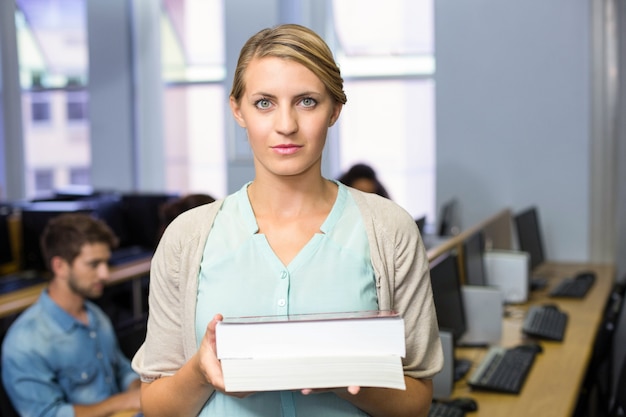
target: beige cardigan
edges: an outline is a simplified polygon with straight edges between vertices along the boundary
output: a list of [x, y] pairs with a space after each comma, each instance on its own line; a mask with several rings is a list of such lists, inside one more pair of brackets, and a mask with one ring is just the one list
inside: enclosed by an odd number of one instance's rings
[[[379, 309], [395, 309], [404, 318], [407, 356], [403, 360], [404, 374], [416, 378], [431, 378], [443, 367], [443, 358], [429, 276], [429, 265], [424, 246], [413, 218], [400, 206], [388, 199], [348, 188], [362, 214], [370, 246], [372, 266], [375, 272]], [[149, 301], [149, 316], [146, 340], [133, 358], [132, 365], [144, 382], [150, 382], [162, 376], [172, 375], [195, 354], [198, 348], [195, 331], [196, 296], [200, 264], [206, 241], [214, 219], [222, 204], [222, 199], [213, 203], [189, 210], [176, 218], [164, 233], [151, 263]]]

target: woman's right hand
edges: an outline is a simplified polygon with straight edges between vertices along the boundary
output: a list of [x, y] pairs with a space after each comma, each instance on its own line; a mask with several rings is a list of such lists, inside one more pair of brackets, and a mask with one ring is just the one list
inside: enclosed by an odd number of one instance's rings
[[207, 382], [213, 386], [215, 390], [234, 397], [243, 398], [252, 394], [252, 392], [234, 393], [236, 392], [226, 392], [221, 364], [217, 357], [216, 338], [216, 328], [218, 323], [223, 320], [222, 314], [216, 314], [208, 325], [198, 352], [198, 358], [200, 370]]

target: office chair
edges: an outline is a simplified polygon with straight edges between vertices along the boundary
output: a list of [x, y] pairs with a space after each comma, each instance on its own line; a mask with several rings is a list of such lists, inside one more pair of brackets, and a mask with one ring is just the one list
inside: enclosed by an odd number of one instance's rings
[[610, 413], [610, 417], [621, 417], [626, 416], [626, 361], [624, 361], [621, 368], [616, 389], [614, 401], [612, 405]]
[[618, 324], [623, 307], [625, 288], [622, 284], [616, 283], [610, 293], [603, 315], [602, 322], [597, 331], [591, 358], [588, 366], [586, 375], [582, 385], [574, 416], [579, 417], [590, 415], [601, 417], [608, 416], [610, 411], [609, 405], [612, 394], [613, 360], [614, 341]]
[[[626, 416], [626, 349], [623, 348], [626, 346], [626, 308], [622, 305], [614, 335], [612, 346], [612, 369], [616, 371], [611, 377], [610, 398], [610, 414], [612, 417], [617, 416]], [[620, 280], [620, 285], [623, 285], [624, 280]]]

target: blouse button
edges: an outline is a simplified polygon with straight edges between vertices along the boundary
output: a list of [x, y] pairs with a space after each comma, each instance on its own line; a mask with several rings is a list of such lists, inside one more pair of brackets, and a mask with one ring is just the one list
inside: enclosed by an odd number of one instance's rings
[[278, 301], [278, 305], [279, 307], [283, 307], [287, 304], [286, 303], [285, 299], [279, 299]]

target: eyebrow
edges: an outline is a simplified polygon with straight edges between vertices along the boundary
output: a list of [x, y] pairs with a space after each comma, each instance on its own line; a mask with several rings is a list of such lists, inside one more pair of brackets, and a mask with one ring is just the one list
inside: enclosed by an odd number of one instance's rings
[[[315, 91], [304, 91], [306, 92], [299, 93], [293, 96], [296, 97], [317, 96], [321, 96], [324, 94], [323, 93]], [[276, 95], [260, 91], [258, 92], [250, 93], [251, 98], [252, 97], [257, 96], [271, 98], [276, 98]]]

